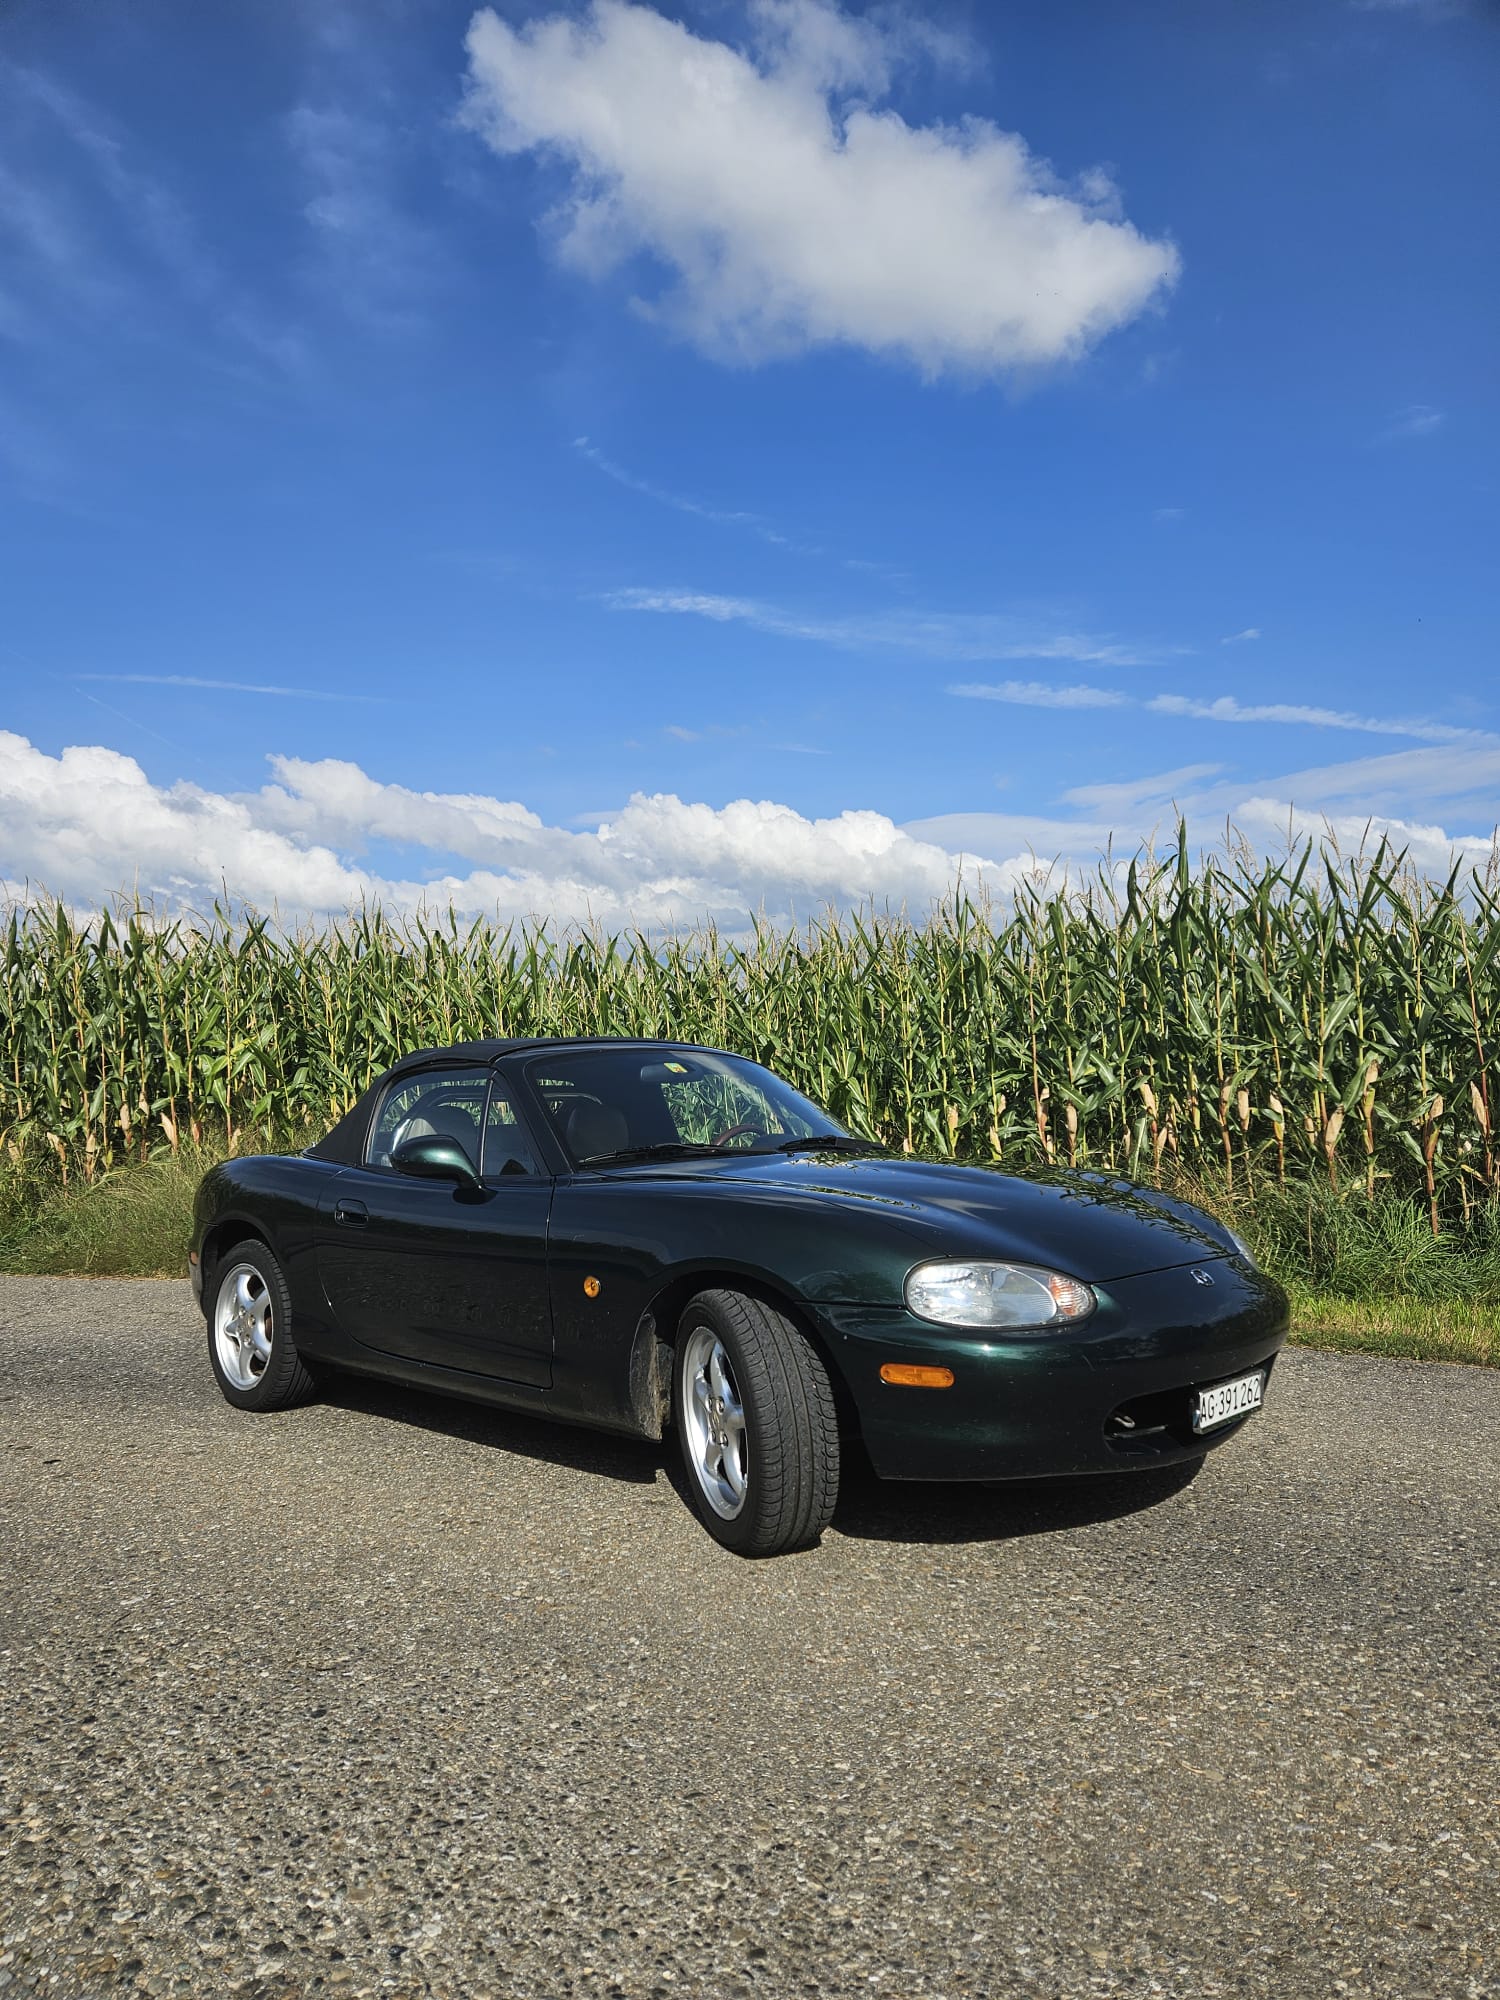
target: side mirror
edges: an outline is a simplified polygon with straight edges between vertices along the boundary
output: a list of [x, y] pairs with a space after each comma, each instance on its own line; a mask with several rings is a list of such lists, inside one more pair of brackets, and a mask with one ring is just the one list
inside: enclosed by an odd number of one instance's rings
[[452, 1138], [436, 1135], [407, 1139], [391, 1153], [391, 1163], [400, 1172], [414, 1177], [452, 1182], [471, 1189], [479, 1189], [480, 1181], [472, 1162], [460, 1143]]

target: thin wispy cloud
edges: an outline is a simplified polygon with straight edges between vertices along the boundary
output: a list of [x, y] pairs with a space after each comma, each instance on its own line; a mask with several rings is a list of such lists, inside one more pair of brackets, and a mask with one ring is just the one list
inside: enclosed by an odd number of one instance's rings
[[1465, 11], [1465, 0], [1348, 0], [1348, 4], [1357, 12], [1395, 14], [1419, 20], [1436, 22]]
[[383, 697], [365, 694], [272, 684], [249, 683], [205, 677], [181, 675], [83, 673], [70, 677], [77, 681], [123, 685], [147, 685], [330, 702], [366, 703], [380, 701]]
[[1376, 443], [1387, 444], [1416, 440], [1432, 436], [1443, 427], [1446, 421], [1446, 413], [1436, 407], [1425, 404], [1413, 404], [1397, 412], [1388, 425], [1378, 433]]
[[1220, 645], [1232, 645], [1260, 639], [1262, 635], [1260, 629], [1252, 627], [1233, 634], [1227, 635], [1220, 640]]
[[1094, 709], [1129, 705], [1131, 698], [1120, 692], [1084, 685], [1065, 686], [1039, 682], [1008, 681], [1001, 684], [958, 684], [950, 686], [947, 691], [953, 696], [1050, 709]]
[[434, 293], [446, 276], [441, 237], [409, 208], [400, 185], [408, 140], [365, 106], [336, 100], [299, 103], [284, 120], [285, 138], [305, 183], [302, 213], [317, 253], [310, 268], [318, 284], [342, 309], [377, 331], [402, 335], [425, 324]]
[[839, 615], [802, 614], [764, 601], [689, 590], [630, 588], [610, 593], [603, 601], [616, 611], [694, 617], [721, 624], [739, 624], [777, 637], [797, 639], [853, 651], [888, 650], [949, 662], [985, 662], [1051, 660], [1116, 667], [1147, 666], [1190, 649], [1127, 643], [1110, 636], [1076, 631], [1046, 631], [1014, 615], [897, 609]]
[[[155, 339], [179, 336], [173, 313], [207, 317], [221, 339], [207, 344], [197, 332], [193, 350], [223, 368], [226, 342], [234, 363], [269, 362], [278, 371], [295, 372], [304, 364], [301, 338], [284, 313], [267, 310], [231, 275], [186, 197], [156, 166], [144, 145], [91, 102], [44, 71], [0, 63], [0, 126], [15, 147], [19, 173], [0, 166], [0, 235], [8, 229], [24, 251], [24, 263], [13, 268], [25, 291], [11, 300], [9, 316], [14, 336], [48, 339], [57, 302]], [[68, 164], [62, 173], [36, 171], [27, 145], [41, 149], [48, 134], [66, 140]]]
[[954, 684], [946, 692], [955, 697], [1053, 709], [1140, 708], [1153, 713], [1222, 724], [1259, 724], [1339, 729], [1444, 744], [1490, 744], [1500, 740], [1486, 732], [1422, 719], [1389, 719], [1369, 717], [1321, 706], [1283, 703], [1243, 704], [1230, 695], [1208, 700], [1166, 693], [1145, 697], [1085, 685], [1073, 686], [1014, 681], [997, 684]]
[[1410, 738], [1435, 743], [1487, 742], [1496, 740], [1486, 732], [1419, 719], [1381, 719], [1314, 705], [1288, 704], [1242, 704], [1234, 697], [1224, 696], [1208, 701], [1174, 694], [1160, 694], [1144, 704], [1154, 712], [1226, 724], [1276, 724], [1319, 727]]
[[619, 485], [665, 506], [716, 525], [744, 530], [775, 546], [790, 548], [794, 546], [791, 539], [775, 528], [761, 516], [746, 510], [720, 508], [662, 486], [631, 472], [606, 455], [586, 435], [573, 439], [573, 449], [604, 475]]

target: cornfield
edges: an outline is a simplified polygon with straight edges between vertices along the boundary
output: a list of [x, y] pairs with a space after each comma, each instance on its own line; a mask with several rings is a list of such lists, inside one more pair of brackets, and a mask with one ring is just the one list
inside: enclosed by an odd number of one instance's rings
[[1312, 1173], [1339, 1186], [1391, 1183], [1423, 1201], [1434, 1227], [1496, 1191], [1494, 1051], [1500, 1030], [1499, 899], [1484, 879], [1418, 880], [1389, 849], [1354, 862], [1310, 844], [1273, 865], [1230, 854], [1190, 868], [1185, 844], [1176, 856], [1101, 871], [1082, 887], [1024, 889], [1002, 912], [959, 901], [920, 924], [868, 911], [734, 940], [709, 929], [663, 938], [360, 911], [337, 925], [288, 929], [218, 908], [209, 919], [164, 922], [137, 908], [80, 921], [57, 905], [12, 910], [5, 933], [0, 1137], [15, 1160], [41, 1150], [63, 1175], [93, 1179], [116, 1162], [200, 1139], [295, 1138], [324, 1128], [386, 1064], [412, 1048], [486, 1035], [617, 1034], [682, 1037], [737, 1050], [772, 1065], [853, 1129], [927, 1155], [1221, 1177], [1242, 1191]]

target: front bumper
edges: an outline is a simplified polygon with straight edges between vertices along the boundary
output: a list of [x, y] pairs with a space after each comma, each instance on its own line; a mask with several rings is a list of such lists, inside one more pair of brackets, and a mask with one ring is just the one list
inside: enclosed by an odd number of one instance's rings
[[[1275, 1281], [1228, 1257], [1098, 1285], [1099, 1309], [1079, 1330], [998, 1338], [938, 1326], [896, 1307], [821, 1306], [817, 1317], [857, 1410], [864, 1442], [878, 1475], [897, 1480], [995, 1480], [1107, 1472], [1195, 1459], [1240, 1429], [1248, 1416], [1196, 1437], [1190, 1428], [1193, 1391], [1273, 1362], [1287, 1335], [1289, 1312], [1287, 1298]], [[881, 1363], [898, 1360], [941, 1364], [954, 1371], [951, 1389], [891, 1387], [879, 1378]]]

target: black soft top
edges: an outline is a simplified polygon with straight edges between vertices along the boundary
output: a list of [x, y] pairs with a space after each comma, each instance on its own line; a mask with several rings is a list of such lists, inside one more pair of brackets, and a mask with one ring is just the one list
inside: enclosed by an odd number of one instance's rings
[[377, 1098], [393, 1078], [452, 1059], [472, 1063], [490, 1064], [512, 1054], [529, 1051], [604, 1046], [690, 1046], [684, 1043], [664, 1042], [662, 1038], [587, 1036], [575, 1037], [485, 1038], [411, 1052], [374, 1079], [346, 1114], [318, 1142], [304, 1149], [305, 1156], [341, 1165], [356, 1166], [364, 1162], [365, 1145]]

